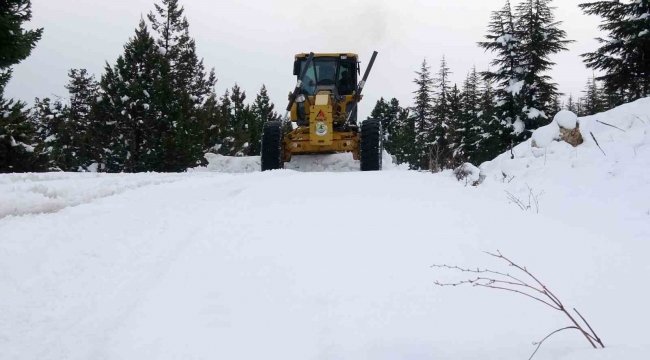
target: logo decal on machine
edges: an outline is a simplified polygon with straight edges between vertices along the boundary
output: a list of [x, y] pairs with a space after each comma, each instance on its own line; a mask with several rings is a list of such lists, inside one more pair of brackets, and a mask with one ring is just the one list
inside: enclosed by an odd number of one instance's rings
[[315, 124], [315, 127], [316, 135], [320, 136], [324, 136], [327, 135], [328, 131], [328, 126], [323, 122], [319, 122]]
[[323, 110], [320, 110], [320, 111], [316, 117], [316, 120], [322, 120], [322, 121], [326, 120], [326, 115]]

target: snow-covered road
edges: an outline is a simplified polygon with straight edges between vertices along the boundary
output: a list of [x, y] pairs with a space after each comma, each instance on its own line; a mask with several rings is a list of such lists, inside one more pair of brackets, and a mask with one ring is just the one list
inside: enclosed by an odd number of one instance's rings
[[[147, 174], [133, 175], [60, 174], [0, 177], [0, 189], [6, 194], [50, 194], [15, 211], [17, 215], [0, 218], [0, 359], [219, 359], [230, 360], [281, 359], [419, 359], [504, 360], [527, 359], [535, 348], [530, 343], [567, 324], [562, 315], [531, 300], [484, 289], [435, 287], [434, 280], [458, 279], [457, 274], [429, 268], [434, 262], [504, 269], [481, 251], [497, 249], [529, 267], [570, 306], [578, 307], [612, 349], [601, 353], [620, 360], [617, 351], [624, 351], [626, 360], [635, 360], [629, 346], [648, 349], [646, 326], [650, 321], [647, 310], [650, 243], [631, 232], [612, 239], [610, 234], [584, 226], [584, 221], [522, 211], [489, 189], [464, 187], [450, 177], [411, 172], [351, 173], [301, 173], [289, 170], [269, 173], [233, 174], [197, 173], [178, 175]], [[563, 333], [545, 345], [535, 359], [599, 359], [579, 334]], [[54, 202], [48, 214], [34, 214], [34, 204]]]

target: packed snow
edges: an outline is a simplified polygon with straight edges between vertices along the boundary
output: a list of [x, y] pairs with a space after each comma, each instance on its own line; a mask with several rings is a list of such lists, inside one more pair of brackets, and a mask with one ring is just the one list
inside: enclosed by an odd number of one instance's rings
[[[285, 163], [285, 169], [303, 172], [345, 172], [360, 171], [360, 165], [359, 161], [354, 160], [351, 154], [334, 154], [332, 155], [322, 155], [318, 156], [312, 155], [294, 156], [291, 162]], [[208, 171], [212, 172], [233, 173], [246, 173], [257, 172], [261, 170], [261, 160], [259, 156], [247, 157], [232, 157], [209, 153], [205, 155], [209, 163], [206, 167], [193, 169], [190, 172], [203, 172]], [[384, 152], [383, 157], [384, 170], [404, 170], [409, 168], [405, 166], [394, 165], [392, 157], [388, 153]]]
[[[570, 325], [563, 314], [516, 294], [471, 287], [440, 288], [433, 283], [468, 279], [455, 271], [430, 268], [435, 263], [513, 271], [482, 252], [498, 250], [530, 269], [570, 308], [576, 307], [586, 317], [608, 348], [594, 351], [578, 332], [563, 332], [549, 339], [534, 357], [539, 360], [647, 360], [650, 356], [650, 341], [647, 337], [650, 255], [650, 98], [594, 116], [578, 119], [585, 143], [575, 148], [554, 138], [538, 148], [527, 141], [501, 157], [477, 167], [465, 165], [470, 179], [480, 178], [480, 185], [458, 180], [452, 171], [436, 174], [414, 172], [393, 166], [386, 153], [384, 172], [360, 173], [356, 161], [341, 154], [322, 158], [296, 157], [284, 170], [259, 173], [259, 158], [229, 158], [209, 154], [209, 165], [183, 174], [0, 174], [0, 357], [10, 359], [374, 359], [528, 360], [538, 341], [554, 330]], [[532, 206], [523, 212], [509, 194]], [[593, 133], [606, 155], [595, 145]]]

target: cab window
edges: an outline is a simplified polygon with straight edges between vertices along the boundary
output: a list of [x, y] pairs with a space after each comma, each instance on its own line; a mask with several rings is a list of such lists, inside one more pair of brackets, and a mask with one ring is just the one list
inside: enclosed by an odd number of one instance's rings
[[338, 77], [338, 89], [340, 95], [351, 95], [356, 89], [355, 76], [356, 64], [352, 62], [341, 62]]

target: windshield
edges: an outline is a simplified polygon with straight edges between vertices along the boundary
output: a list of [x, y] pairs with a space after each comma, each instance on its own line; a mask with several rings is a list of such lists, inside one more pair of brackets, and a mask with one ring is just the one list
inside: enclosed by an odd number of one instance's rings
[[[303, 92], [309, 95], [314, 95], [317, 86], [328, 85], [336, 85], [336, 76], [338, 61], [334, 59], [314, 59], [305, 76], [303, 83]], [[303, 60], [301, 70], [303, 70], [306, 63], [307, 62]]]
[[[340, 60], [337, 58], [314, 58], [312, 65], [308, 68], [302, 84], [302, 93], [311, 96], [315, 95], [317, 86], [328, 86], [335, 85], [339, 95], [352, 95], [356, 89], [356, 70], [357, 68], [355, 59], [345, 60]], [[305, 69], [306, 59], [302, 59], [301, 64], [301, 71]]]

